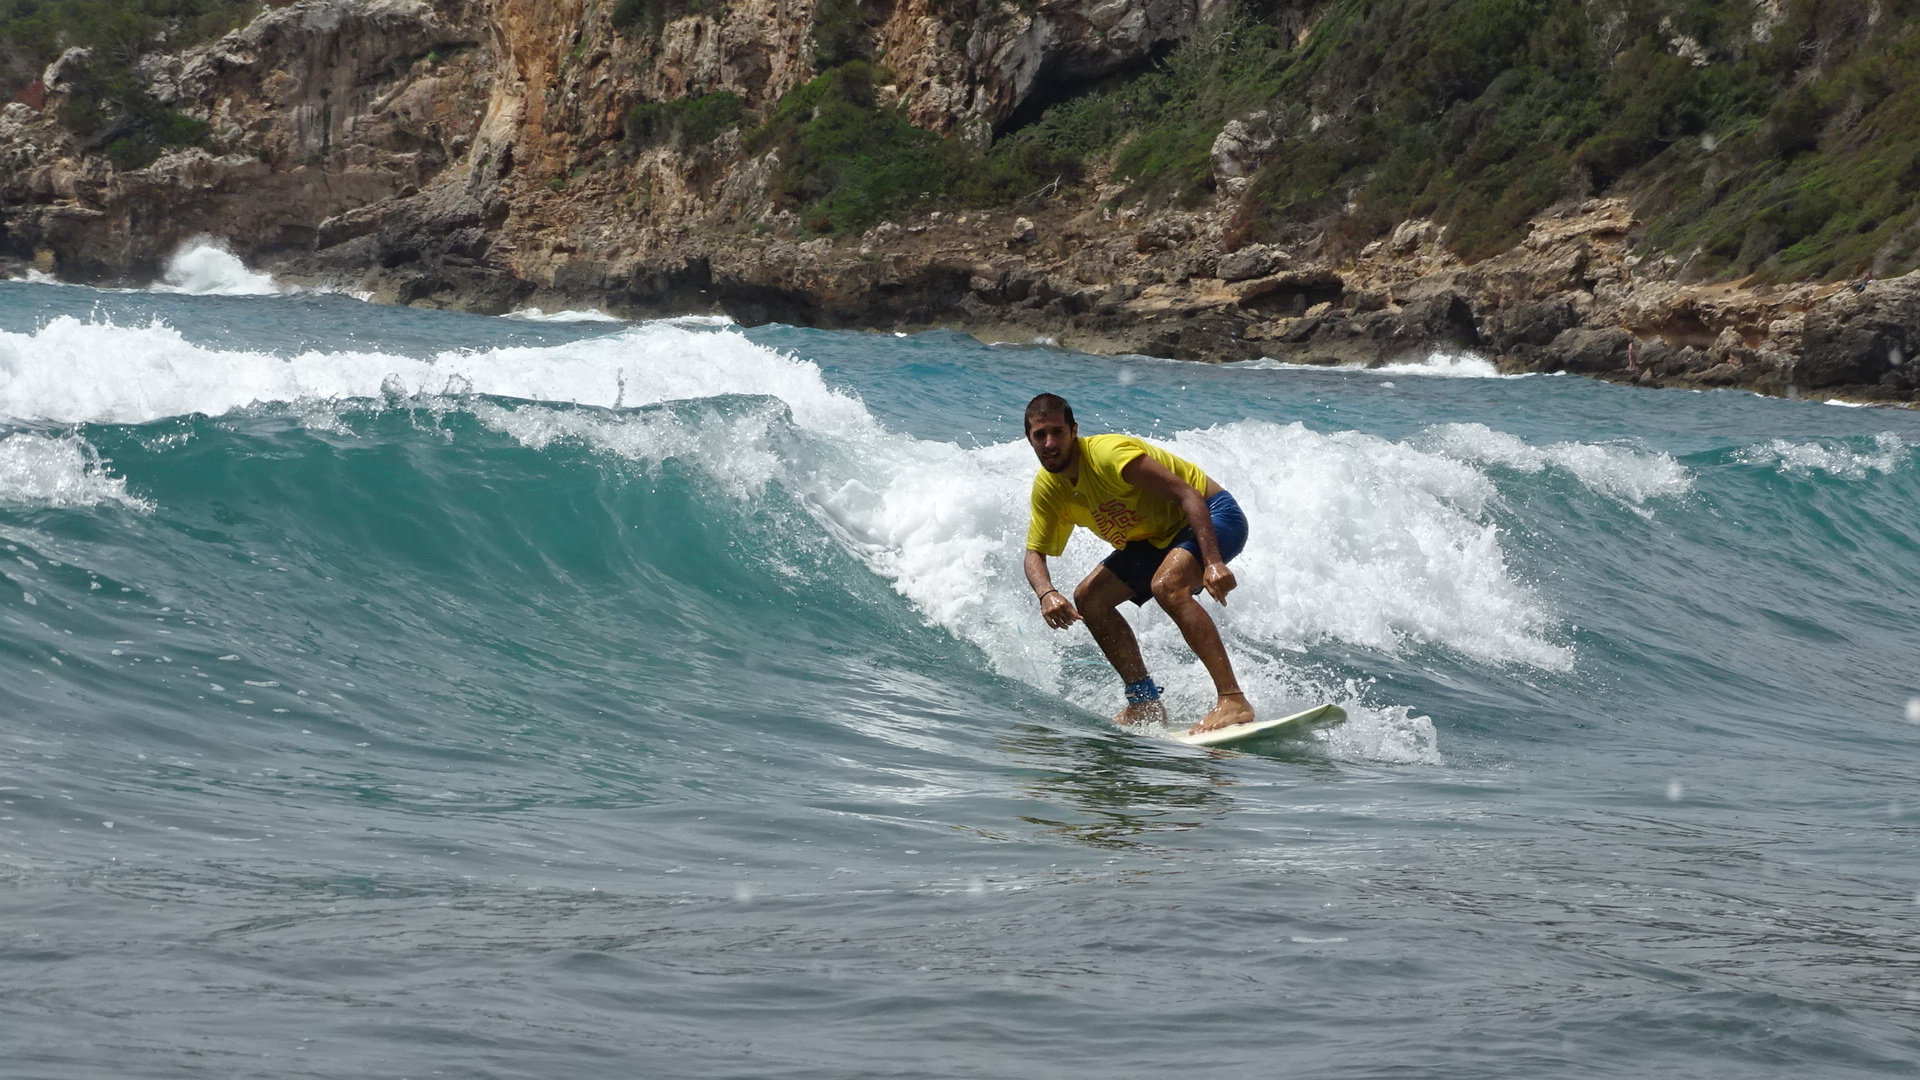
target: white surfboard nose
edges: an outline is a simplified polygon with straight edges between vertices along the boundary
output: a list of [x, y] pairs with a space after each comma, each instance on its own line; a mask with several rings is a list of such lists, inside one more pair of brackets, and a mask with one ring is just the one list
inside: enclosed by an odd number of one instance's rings
[[1174, 741], [1193, 746], [1229, 746], [1263, 736], [1277, 737], [1344, 722], [1348, 715], [1338, 706], [1330, 703], [1313, 707], [1281, 718], [1231, 725], [1199, 733], [1176, 733], [1169, 737]]

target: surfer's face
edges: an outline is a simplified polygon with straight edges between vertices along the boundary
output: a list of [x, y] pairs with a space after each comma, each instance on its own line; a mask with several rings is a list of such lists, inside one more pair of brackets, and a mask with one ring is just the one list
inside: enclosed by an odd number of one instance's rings
[[1052, 473], [1064, 472], [1071, 464], [1077, 444], [1077, 425], [1068, 425], [1062, 413], [1036, 417], [1028, 424], [1027, 437], [1042, 467]]

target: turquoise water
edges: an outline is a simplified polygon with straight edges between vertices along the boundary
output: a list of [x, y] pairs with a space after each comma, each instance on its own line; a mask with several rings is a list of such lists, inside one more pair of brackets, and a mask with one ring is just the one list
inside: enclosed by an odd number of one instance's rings
[[[715, 324], [525, 321], [373, 307], [337, 295], [192, 296], [0, 284], [0, 1008], [0, 1075], [365, 1077], [1909, 1076], [1920, 1062], [1919, 702], [1920, 426], [1909, 412], [1498, 376], [1471, 359], [1368, 372], [1098, 359], [1042, 346]], [[1159, 439], [1235, 490], [1254, 526], [1221, 626], [1259, 708], [1342, 702], [1348, 725], [1252, 754], [1201, 752], [1109, 726], [1119, 687], [1082, 631], [1048, 632], [1019, 576], [1031, 455], [1019, 440], [1019, 409], [1039, 389], [1068, 395], [1087, 431], [1122, 429]], [[1205, 710], [1207, 681], [1163, 617], [1137, 615], [1149, 661], [1182, 716]], [[1071, 582], [1101, 554], [1083, 534], [1054, 569]]]

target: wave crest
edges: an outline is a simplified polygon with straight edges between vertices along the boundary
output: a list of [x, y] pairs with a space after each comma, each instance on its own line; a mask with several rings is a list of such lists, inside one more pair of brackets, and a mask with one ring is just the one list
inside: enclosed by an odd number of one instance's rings
[[1775, 467], [1784, 474], [1806, 476], [1818, 472], [1849, 480], [1862, 480], [1872, 473], [1890, 473], [1912, 461], [1912, 447], [1893, 432], [1882, 432], [1874, 437], [1872, 450], [1860, 449], [1840, 441], [1795, 442], [1785, 439], [1774, 439], [1764, 444], [1742, 450], [1735, 459], [1743, 464]]
[[381, 352], [308, 352], [288, 357], [257, 351], [215, 349], [196, 345], [164, 323], [130, 326], [60, 316], [32, 334], [0, 332], [0, 416], [60, 423], [135, 423], [195, 414], [218, 416], [249, 406], [385, 399], [398, 395], [440, 394], [452, 385], [478, 395], [616, 408], [729, 394], [772, 394], [787, 402], [800, 426], [839, 431], [871, 430], [875, 425], [858, 400], [827, 388], [816, 366], [756, 345], [740, 334], [652, 323], [561, 346], [447, 351], [426, 360]]
[[1647, 452], [1616, 445], [1566, 442], [1542, 446], [1529, 445], [1516, 436], [1476, 423], [1436, 425], [1425, 432], [1424, 443], [1443, 456], [1483, 465], [1496, 465], [1526, 473], [1539, 473], [1551, 468], [1563, 469], [1589, 489], [1637, 508], [1652, 498], [1681, 496], [1692, 489], [1693, 478], [1688, 470], [1668, 454]]
[[128, 492], [125, 479], [111, 474], [95, 448], [77, 434], [54, 437], [18, 431], [0, 439], [0, 504], [23, 504], [62, 507], [92, 507], [110, 503], [141, 511], [152, 509], [149, 502]]

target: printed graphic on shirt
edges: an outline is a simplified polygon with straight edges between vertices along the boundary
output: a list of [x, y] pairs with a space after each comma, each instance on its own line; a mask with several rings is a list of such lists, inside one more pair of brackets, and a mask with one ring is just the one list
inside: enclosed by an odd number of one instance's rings
[[1188, 523], [1179, 505], [1139, 490], [1121, 476], [1122, 469], [1140, 456], [1150, 456], [1194, 489], [1204, 493], [1210, 480], [1198, 467], [1136, 437], [1115, 434], [1080, 437], [1078, 478], [1071, 484], [1063, 476], [1040, 470], [1033, 481], [1027, 548], [1053, 557], [1063, 552], [1074, 526], [1086, 527], [1117, 549], [1134, 540], [1146, 539], [1164, 548]]

